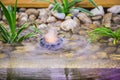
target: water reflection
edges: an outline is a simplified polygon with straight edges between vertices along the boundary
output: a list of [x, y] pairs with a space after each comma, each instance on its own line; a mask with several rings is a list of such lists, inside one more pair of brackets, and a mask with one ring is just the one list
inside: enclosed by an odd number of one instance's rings
[[15, 68], [7, 69], [3, 68], [5, 69], [0, 69], [0, 80], [119, 80], [120, 78], [120, 69], [114, 68], [109, 69], [105, 68], [102, 69], [96, 68], [97, 69], [93, 68], [95, 69], [85, 68], [63, 68], [65, 69], [61, 68], [44, 68], [38, 69], [32, 68], [34, 69], [30, 68], [32, 69], [28, 68]]

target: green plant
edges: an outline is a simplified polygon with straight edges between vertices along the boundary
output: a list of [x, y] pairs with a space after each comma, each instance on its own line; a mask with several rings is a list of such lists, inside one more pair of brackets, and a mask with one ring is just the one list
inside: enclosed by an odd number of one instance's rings
[[[75, 8], [71, 8], [78, 3], [84, 1], [82, 0], [70, 0], [72, 1], [68, 0], [62, 0], [58, 1], [60, 0], [54, 0], [52, 3], [51, 0], [33, 0], [36, 1], [46, 1], [54, 5], [53, 11], [56, 10], [59, 12], [65, 13], [66, 15], [69, 14], [70, 10], [78, 9], [79, 10], [83, 12], [85, 12], [91, 15], [92, 17], [92, 13], [91, 13], [87, 10], [83, 8], [79, 7]], [[94, 0], [87, 0], [96, 7], [97, 7], [96, 2], [95, 4]]]
[[[29, 24], [27, 23], [23, 25], [19, 28], [16, 27], [16, 9], [18, 0], [16, 0], [13, 10], [12, 7], [8, 6], [9, 7], [5, 7], [5, 6], [0, 0], [0, 5], [3, 11], [3, 13], [8, 23], [9, 27], [9, 29], [6, 29], [5, 26], [4, 27], [1, 23], [0, 26], [0, 40], [4, 41], [2, 42], [13, 44], [11, 43], [21, 42], [26, 39], [30, 37], [35, 36], [35, 32], [39, 32], [37, 31], [35, 31], [31, 33], [25, 34], [24, 36], [20, 36], [20, 34], [21, 32], [29, 27]], [[37, 28], [35, 24], [34, 24], [36, 29], [34, 30], [37, 30]]]
[[116, 44], [120, 39], [120, 29], [115, 30], [117, 31], [112, 31], [111, 29], [104, 27], [99, 27], [101, 28], [97, 28], [90, 32], [91, 40], [92, 41], [96, 40], [97, 39], [102, 37], [106, 37], [113, 38], [113, 44]]

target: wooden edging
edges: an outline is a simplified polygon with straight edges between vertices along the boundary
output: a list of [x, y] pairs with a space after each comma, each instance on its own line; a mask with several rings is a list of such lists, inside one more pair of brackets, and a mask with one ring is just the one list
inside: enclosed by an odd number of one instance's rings
[[[37, 2], [39, 1], [36, 2], [32, 0], [18, 0], [18, 7], [32, 7], [36, 8], [43, 7], [48, 7], [49, 3], [43, 2]], [[114, 5], [120, 5], [120, 0], [94, 0], [98, 5], [102, 5], [104, 7], [110, 7]], [[84, 0], [84, 1], [78, 4], [78, 6], [89, 8], [87, 7], [93, 7], [90, 3], [89, 4], [87, 0]], [[15, 0], [0, 0], [6, 5], [14, 5]]]

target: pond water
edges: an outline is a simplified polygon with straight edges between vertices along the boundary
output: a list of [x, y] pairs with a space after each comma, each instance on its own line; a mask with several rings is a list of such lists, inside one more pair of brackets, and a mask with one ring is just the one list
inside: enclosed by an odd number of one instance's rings
[[[112, 14], [111, 12], [107, 12], [107, 8], [104, 16], [104, 11], [102, 7], [103, 14], [102, 15], [100, 11], [100, 15], [96, 16], [90, 16], [84, 13], [82, 13], [78, 11], [73, 14], [75, 16], [65, 16], [65, 20], [61, 20], [58, 16], [53, 16], [57, 13], [52, 13], [50, 8], [44, 9], [39, 9], [29, 8], [31, 9], [23, 8], [19, 8], [17, 14], [17, 26], [20, 27], [23, 23], [28, 22], [32, 23], [36, 22], [39, 28], [43, 34], [37, 34], [36, 33], [37, 37], [33, 37], [28, 39], [24, 41], [20, 44], [11, 45], [3, 43], [0, 40], [0, 80], [120, 80], [120, 43], [119, 41], [117, 45], [113, 45], [112, 40], [113, 42], [113, 38], [102, 37], [101, 39], [92, 43], [89, 42], [89, 37], [88, 32], [103, 25], [109, 25], [110, 29], [114, 31], [118, 29], [120, 26], [120, 15], [118, 14]], [[60, 47], [62, 47], [58, 50], [52, 48], [52, 50], [48, 50], [48, 48], [44, 48], [40, 46], [40, 39], [42, 38], [46, 38], [46, 42], [51, 42], [58, 41], [58, 44], [61, 40], [63, 43]], [[22, 36], [27, 33], [33, 32], [33, 28], [29, 27], [20, 34], [20, 36]], [[5, 25], [6, 29], [9, 29], [9, 26], [7, 24], [5, 19], [1, 19], [0, 23]], [[54, 27], [57, 34], [52, 31], [45, 36], [45, 35], [50, 28]], [[59, 41], [57, 37], [61, 39], [60, 41]], [[43, 40], [44, 44], [45, 40]], [[46, 43], [44, 47], [46, 47]], [[99, 14], [98, 10], [97, 11]], [[45, 37], [48, 36], [47, 38]]]
[[[6, 44], [3, 46], [1, 46], [0, 51], [1, 52], [0, 57], [0, 80], [45, 80], [119, 80], [120, 76], [120, 68], [119, 70], [120, 64], [119, 57], [118, 55], [118, 59], [113, 58], [116, 56], [111, 57], [112, 54], [108, 54], [107, 52], [104, 52], [103, 48], [100, 43], [91, 44], [88, 40], [81, 36], [79, 36], [76, 40], [72, 40], [65, 38], [63, 38], [63, 45], [61, 49], [57, 50], [49, 50], [41, 47], [39, 43], [40, 43], [40, 41], [29, 43], [31, 42], [23, 42], [22, 45], [11, 46], [11, 45]], [[114, 74], [114, 75], [111, 74], [115, 73]]]
[[86, 68], [9, 68], [7, 69], [4, 68], [0, 69], [0, 80], [119, 80], [120, 78], [120, 69], [114, 68], [109, 69], [105, 68], [92, 68], [94, 69]]

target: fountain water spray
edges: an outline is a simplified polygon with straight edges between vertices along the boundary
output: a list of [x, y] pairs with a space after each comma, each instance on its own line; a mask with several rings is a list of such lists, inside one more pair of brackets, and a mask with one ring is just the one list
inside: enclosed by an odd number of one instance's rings
[[49, 50], [57, 50], [61, 48], [63, 43], [63, 42], [62, 38], [61, 38], [57, 36], [57, 32], [54, 28], [50, 28], [52, 29], [49, 29], [48, 33], [42, 38], [40, 40], [40, 46]]

